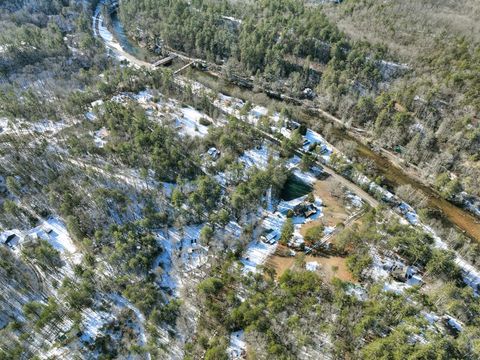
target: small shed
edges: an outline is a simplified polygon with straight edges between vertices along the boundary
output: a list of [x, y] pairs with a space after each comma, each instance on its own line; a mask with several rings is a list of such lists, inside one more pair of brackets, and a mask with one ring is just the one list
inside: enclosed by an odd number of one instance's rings
[[5, 245], [11, 247], [16, 246], [18, 243], [20, 239], [20, 237], [15, 233], [11, 231], [9, 231], [1, 234], [0, 235], [0, 242]]
[[411, 286], [422, 285], [423, 281], [421, 277], [418, 273], [418, 269], [413, 266], [394, 266], [391, 273], [392, 278], [398, 281], [406, 283]]
[[286, 123], [286, 127], [288, 130], [292, 130], [292, 131], [297, 129], [301, 126], [300, 125], [299, 123], [292, 120], [288, 120]]
[[208, 155], [214, 160], [218, 159], [220, 157], [220, 153], [215, 147], [211, 147], [207, 152]]

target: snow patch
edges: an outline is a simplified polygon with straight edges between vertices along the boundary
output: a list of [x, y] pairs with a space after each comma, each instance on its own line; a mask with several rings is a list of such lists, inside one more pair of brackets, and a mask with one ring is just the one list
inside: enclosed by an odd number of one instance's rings
[[98, 311], [94, 311], [88, 307], [82, 314], [83, 322], [83, 332], [81, 338], [84, 342], [93, 342], [101, 332], [102, 327], [108, 322], [114, 318], [112, 314], [106, 312]]
[[231, 333], [229, 346], [227, 350], [228, 355], [229, 359], [234, 360], [240, 360], [245, 358], [246, 350], [246, 344], [245, 339], [244, 332], [245, 331], [242, 330]]
[[258, 240], [259, 241], [254, 241], [249, 244], [241, 261], [244, 266], [244, 272], [246, 273], [250, 272], [255, 273], [257, 272], [257, 267], [262, 264], [266, 261], [268, 257], [274, 253], [277, 247], [277, 243], [270, 245]]
[[181, 109], [182, 116], [178, 117], [176, 121], [177, 127], [181, 128], [181, 134], [188, 135], [193, 137], [198, 136], [203, 137], [208, 134], [208, 127], [204, 125], [200, 124], [200, 119], [204, 118], [213, 123], [213, 120], [206, 115], [201, 113], [195, 109], [191, 107]]

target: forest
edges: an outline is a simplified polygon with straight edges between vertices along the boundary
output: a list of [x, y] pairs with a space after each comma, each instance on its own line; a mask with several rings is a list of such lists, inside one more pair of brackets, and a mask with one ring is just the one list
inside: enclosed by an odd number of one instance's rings
[[[411, 185], [389, 190], [368, 159], [361, 159], [352, 141], [328, 142], [348, 126], [360, 128], [373, 144], [391, 150], [413, 165], [422, 166], [440, 195], [453, 201], [462, 190], [479, 196], [479, 63], [478, 38], [455, 36], [466, 31], [461, 25], [449, 27], [453, 35], [445, 40], [437, 32], [432, 50], [409, 58], [410, 43], [386, 21], [375, 20], [370, 37], [352, 35], [371, 16], [365, 8], [392, 18], [391, 6], [404, 17], [405, 9], [372, 0], [344, 1], [339, 4], [294, 0], [229, 1], [225, 0], [121, 0], [118, 14], [132, 39], [158, 56], [174, 50], [208, 61], [226, 80], [215, 78], [213, 87], [194, 80], [193, 69], [175, 75], [176, 67], [142, 68], [117, 55], [92, 28], [92, 15], [103, 6], [97, 1], [51, 0], [0, 1], [0, 360], [47, 359], [247, 359], [480, 359], [480, 276], [478, 271], [480, 244], [450, 224]], [[321, 107], [341, 118], [345, 124], [333, 127], [317, 117], [298, 123], [299, 108], [283, 102], [281, 108], [257, 104], [264, 88], [286, 93], [308, 107]], [[252, 98], [239, 98], [236, 91], [222, 92], [235, 77], [252, 82]], [[302, 195], [288, 200], [282, 195], [294, 181], [303, 185]], [[398, 48], [385, 41], [381, 29], [398, 40]], [[443, 24], [426, 17], [426, 25]], [[444, 11], [445, 0], [436, 4]], [[304, 95], [307, 87], [315, 96]]]
[[[462, 202], [458, 196], [462, 191], [478, 197], [480, 130], [478, 119], [480, 86], [479, 69], [480, 61], [478, 28], [471, 34], [466, 26], [459, 26], [459, 16], [447, 21], [442, 15], [450, 2], [426, 4], [417, 9], [403, 1], [404, 6], [391, 4], [383, 8], [376, 5], [376, 1], [345, 1], [338, 5], [316, 5], [295, 0], [242, 2], [202, 0], [192, 1], [122, 1], [119, 12], [123, 22], [132, 37], [150, 49], [174, 49], [222, 65], [225, 76], [230, 79], [253, 77], [260, 87], [301, 97], [305, 88], [314, 89], [316, 96], [313, 103], [336, 115], [347, 125], [367, 130], [369, 139], [377, 146], [388, 150], [417, 168], [417, 175], [436, 187], [446, 199]], [[401, 32], [400, 27], [415, 20], [416, 9], [428, 19], [423, 25], [415, 25], [409, 37]], [[373, 15], [385, 20], [376, 22], [373, 33], [364, 22]], [[454, 8], [473, 24], [473, 12]], [[428, 10], [433, 7], [441, 13], [436, 19]], [[395, 10], [402, 15], [396, 23], [389, 24], [395, 20]], [[445, 28], [451, 30], [447, 37], [440, 30]], [[364, 37], [358, 36], [357, 25]], [[422, 45], [430, 50], [421, 51]], [[433, 35], [427, 38], [424, 33]]]

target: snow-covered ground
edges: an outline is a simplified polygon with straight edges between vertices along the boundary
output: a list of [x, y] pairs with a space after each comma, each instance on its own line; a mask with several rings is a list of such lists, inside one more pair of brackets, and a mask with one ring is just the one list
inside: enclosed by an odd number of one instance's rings
[[312, 185], [316, 182], [319, 180], [315, 177], [315, 175], [310, 172], [301, 171], [300, 169], [296, 168], [293, 170], [293, 174], [306, 183]]
[[346, 198], [347, 197], [353, 207], [357, 208], [361, 208], [364, 204], [363, 200], [357, 195], [351, 192], [347, 192]]
[[[455, 252], [455, 262], [459, 267], [462, 271], [463, 279], [465, 283], [469, 286], [473, 288], [474, 292], [477, 296], [480, 296], [479, 290], [480, 284], [480, 273], [477, 269], [462, 258], [459, 254]], [[439, 237], [431, 227], [420, 223], [419, 226], [426, 232], [430, 234], [433, 238], [435, 247], [445, 250], [451, 250], [447, 244]]]
[[143, 90], [133, 95], [133, 97], [139, 104], [146, 105], [150, 104], [153, 100], [153, 96], [150, 90]]
[[102, 148], [106, 145], [107, 141], [106, 139], [108, 138], [109, 134], [108, 130], [104, 127], [102, 127], [102, 128], [95, 132], [94, 133], [94, 142], [97, 148]]
[[[283, 225], [287, 219], [287, 212], [292, 209], [297, 205], [305, 201], [306, 195], [289, 201], [282, 201], [277, 205], [277, 209], [273, 211], [264, 210], [264, 218], [262, 222], [262, 227], [270, 233], [275, 235], [275, 244], [267, 244], [260, 240], [254, 240], [248, 245], [241, 260], [244, 266], [244, 273], [256, 272], [259, 265], [263, 265], [270, 255], [274, 253], [277, 247], [277, 243], [280, 237]], [[304, 242], [303, 236], [299, 233], [303, 224], [313, 221], [323, 216], [322, 207], [322, 200], [319, 198], [315, 198], [314, 206], [318, 211], [308, 218], [301, 216], [295, 216], [291, 218], [294, 226], [294, 233], [291, 241], [291, 245], [298, 246]], [[326, 229], [327, 232], [331, 229]]]
[[81, 340], [87, 342], [93, 342], [101, 332], [103, 326], [114, 318], [113, 314], [107, 312], [101, 311], [95, 311], [90, 308], [88, 308], [82, 312], [82, 333]]
[[[165, 118], [174, 120], [175, 127], [181, 135], [188, 135], [194, 137], [198, 136], [203, 137], [208, 134], [208, 126], [200, 124], [200, 120], [204, 119], [211, 124], [218, 124], [224, 122], [224, 119], [220, 118], [214, 121], [211, 117], [190, 106], [182, 106], [177, 100], [169, 98], [161, 98], [154, 103], [154, 97], [151, 90], [145, 90], [138, 93], [123, 93], [113, 96], [111, 100], [120, 103], [125, 103], [131, 100], [135, 101], [146, 110], [146, 113], [150, 119], [157, 120]], [[94, 118], [93, 112], [90, 117]]]
[[310, 262], [307, 262], [306, 265], [306, 270], [314, 272], [319, 268], [319, 266], [318, 262], [314, 261]]
[[51, 245], [61, 253], [66, 255], [67, 257], [71, 257], [74, 263], [79, 263], [81, 260], [81, 255], [78, 251], [71, 238], [65, 225], [62, 221], [55, 217], [49, 217], [42, 225], [32, 230], [42, 232], [46, 231], [48, 236], [48, 240]]
[[239, 115], [239, 110], [243, 107], [245, 103], [240, 99], [228, 96], [221, 93], [220, 92], [214, 100], [214, 105], [220, 108], [230, 115]]
[[268, 109], [262, 106], [256, 105], [250, 111], [248, 115], [248, 118], [249, 122], [256, 125], [261, 117], [264, 117], [268, 115]]
[[[242, 100], [219, 93], [214, 93], [212, 90], [197, 82], [188, 80], [180, 77], [175, 77], [174, 81], [178, 84], [182, 86], [190, 85], [193, 91], [197, 93], [203, 91], [210, 95], [215, 95], [214, 104], [226, 113], [242, 118], [240, 111], [245, 104]], [[304, 151], [312, 144], [319, 144], [322, 154], [323, 159], [328, 163], [332, 154], [334, 149], [320, 134], [308, 129], [304, 139], [309, 141], [304, 146]], [[108, 46], [118, 47], [112, 36], [104, 26], [103, 21], [99, 15], [100, 5], [94, 18], [94, 32], [96, 36], [101, 36]], [[457, 255], [457, 262], [464, 272], [466, 282], [473, 287], [480, 283], [480, 273]], [[396, 198], [393, 194], [379, 186], [363, 175], [359, 173], [357, 182], [368, 185], [371, 191], [375, 191], [381, 193], [384, 199], [389, 200]], [[254, 105], [247, 115], [246, 119], [255, 125], [262, 116], [269, 116], [269, 112], [265, 107]], [[410, 224], [428, 228], [420, 222], [417, 214], [410, 206], [407, 212], [400, 211], [404, 217]], [[184, 126], [190, 131], [198, 118], [198, 114], [188, 112], [181, 117], [185, 119]], [[278, 123], [280, 119], [278, 112], [269, 117], [274, 123]], [[304, 178], [306, 181], [313, 180], [300, 173], [295, 169], [298, 175]], [[443, 247], [447, 245], [441, 240], [436, 242], [437, 246]], [[280, 130], [287, 136], [290, 136], [290, 132], [284, 128]]]
[[20, 119], [15, 119], [15, 121], [10, 121], [5, 118], [0, 118], [0, 134], [26, 135], [30, 134], [39, 133], [53, 135], [57, 133], [65, 128], [70, 125], [62, 121], [57, 121], [57, 122], [46, 119], [41, 120], [36, 122], [25, 121]]
[[[113, 302], [117, 305], [132, 310], [137, 318], [137, 323], [136, 329], [139, 335], [139, 346], [143, 346], [147, 345], [147, 339], [145, 331], [145, 325], [146, 321], [145, 317], [141, 311], [126, 299], [120, 295], [116, 294], [111, 294], [110, 297]], [[147, 360], [151, 360], [151, 356], [149, 352], [146, 352], [146, 356]]]
[[74, 264], [78, 264], [81, 262], [82, 256], [73, 242], [63, 221], [56, 217], [52, 216], [45, 220], [41, 221], [39, 225], [29, 230], [25, 231], [15, 229], [3, 231], [0, 235], [2, 239], [11, 234], [15, 234], [17, 239], [14, 247], [14, 251], [19, 252], [19, 247], [15, 245], [21, 245], [27, 237], [30, 238], [39, 238], [48, 241], [52, 247], [59, 251], [63, 258]]
[[295, 155], [289, 159], [288, 160], [286, 164], [287, 169], [291, 170], [293, 174], [301, 180], [310, 185], [312, 185], [316, 182], [318, 181], [318, 180], [314, 174], [310, 171], [302, 171], [299, 167], [300, 163], [301, 165], [301, 158], [296, 155]]
[[263, 170], [267, 168], [268, 164], [270, 158], [274, 159], [278, 159], [278, 152], [272, 150], [265, 142], [262, 146], [247, 150], [239, 157], [239, 161], [243, 162], [245, 164], [245, 168], [248, 169], [253, 167], [257, 167], [259, 169]]
[[270, 245], [259, 240], [250, 243], [247, 247], [241, 261], [244, 266], [244, 272], [246, 273], [250, 272], [254, 273], [257, 272], [257, 266], [264, 264], [268, 257], [274, 253], [277, 247], [277, 243]]
[[242, 179], [247, 180], [247, 174], [246, 170], [254, 168], [254, 167], [260, 170], [265, 170], [268, 166], [270, 158], [274, 160], [279, 158], [279, 153], [268, 146], [266, 142], [260, 146], [245, 151], [238, 159], [240, 163], [244, 165], [244, 167], [240, 176], [234, 172], [230, 171], [220, 172], [214, 175], [214, 177], [217, 181], [217, 182], [223, 186], [226, 186], [230, 183], [236, 179], [237, 180]]
[[309, 147], [313, 144], [317, 144], [320, 148], [322, 158], [328, 163], [333, 152], [333, 147], [319, 134], [309, 129], [307, 129], [306, 136], [305, 134], [304, 139], [309, 141], [303, 147], [304, 150], [309, 150]]
[[229, 346], [227, 350], [228, 356], [230, 360], [240, 360], [245, 358], [246, 348], [246, 343], [244, 337], [244, 332], [245, 331], [242, 330], [231, 333]]
[[[198, 82], [193, 82], [184, 79], [176, 78], [177, 82], [183, 84], [189, 83], [194, 91], [206, 91], [207, 93], [215, 95], [214, 105], [220, 108], [227, 113], [242, 118], [240, 112], [245, 104], [242, 100], [219, 93], [215, 93]], [[419, 218], [414, 209], [406, 203], [402, 203], [396, 211], [403, 216], [408, 223], [414, 226], [420, 226], [434, 237], [436, 246], [444, 249], [449, 248], [435, 233], [431, 228], [421, 223]], [[319, 144], [322, 152], [323, 159], [328, 163], [331, 155], [334, 151], [334, 147], [319, 134], [309, 129], [304, 137], [309, 143], [304, 144], [304, 150], [306, 150], [313, 144]], [[247, 167], [256, 166], [260, 168], [264, 167], [268, 162], [269, 154], [263, 145], [261, 149], [252, 149], [246, 152], [241, 158]], [[456, 262], [463, 270], [465, 282], [476, 290], [477, 285], [480, 284], [480, 272], [470, 265], [457, 254]], [[356, 182], [368, 186], [370, 191], [377, 192], [387, 201], [392, 201], [396, 198], [394, 194], [383, 188], [362, 174], [357, 174]], [[288, 167], [293, 170], [294, 174], [303, 180], [309, 183], [316, 181], [315, 177], [310, 173], [301, 172], [298, 168], [300, 161], [299, 157], [295, 157], [287, 163]], [[255, 125], [262, 116], [270, 116], [267, 108], [254, 105], [247, 116], [247, 120]], [[261, 259], [269, 257], [262, 255], [267, 251], [269, 252], [273, 250], [262, 247], [259, 249], [251, 244], [247, 250], [253, 254], [252, 259]], [[354, 207], [360, 206], [360, 200], [358, 196], [352, 194], [351, 200]], [[275, 113], [269, 117], [276, 125], [280, 119], [279, 113]], [[292, 133], [284, 128], [280, 130], [285, 132], [288, 137]], [[219, 181], [224, 180], [225, 183], [225, 173], [223, 177], [219, 174]], [[198, 114], [189, 118], [198, 119]]]
[[[376, 281], [384, 281], [384, 291], [391, 291], [399, 294], [404, 292], [404, 290], [413, 286], [421, 285], [423, 281], [416, 268], [409, 266], [407, 267], [403, 261], [387, 256], [379, 254], [377, 250], [374, 248], [369, 252], [373, 261], [372, 267], [368, 270], [368, 275], [372, 277]], [[397, 281], [390, 277], [395, 269], [400, 269], [405, 270], [405, 274], [408, 275], [405, 282]]]
[[466, 208], [473, 213], [478, 216], [480, 216], [480, 198], [470, 195], [466, 192], [462, 192], [457, 198], [458, 198], [458, 200], [462, 202], [465, 207]]
[[159, 285], [165, 288], [168, 288], [174, 293], [178, 295], [182, 284], [182, 273], [193, 271], [207, 263], [208, 257], [207, 253], [208, 249], [200, 244], [200, 231], [204, 225], [196, 225], [192, 226], [186, 226], [182, 229], [171, 228], [166, 231], [161, 231], [157, 233], [157, 239], [164, 250], [155, 261], [154, 266], [154, 273], [161, 266], [162, 270], [160, 274]]
[[187, 107], [181, 109], [182, 116], [177, 117], [176, 124], [177, 127], [180, 128], [180, 132], [184, 135], [188, 135], [193, 137], [198, 136], [203, 137], [208, 134], [208, 127], [200, 123], [200, 119], [204, 118], [212, 123], [214, 123], [212, 119], [206, 115], [191, 107]]

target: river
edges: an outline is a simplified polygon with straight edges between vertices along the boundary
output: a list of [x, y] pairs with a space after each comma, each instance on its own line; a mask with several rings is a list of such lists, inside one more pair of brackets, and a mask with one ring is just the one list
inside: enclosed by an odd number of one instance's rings
[[[137, 66], [147, 66], [148, 68], [149, 63], [145, 61], [154, 55], [137, 45], [137, 44], [128, 37], [118, 16], [117, 8], [111, 8], [109, 12], [109, 18], [106, 22], [103, 16], [104, 11], [104, 7], [108, 3], [104, 0], [101, 0], [98, 4], [95, 10], [93, 18], [93, 31], [95, 36], [100, 36], [104, 41], [108, 47], [113, 48], [122, 52], [122, 55], [130, 61], [137, 59]], [[115, 41], [113, 41], [112, 36]]]
[[470, 237], [480, 242], [480, 220], [467, 211], [444, 199], [435, 191], [397, 167], [384, 157], [374, 152], [358, 140], [348, 136], [350, 140], [354, 141], [358, 144], [357, 151], [360, 155], [368, 158], [374, 161], [379, 171], [380, 175], [384, 176], [387, 184], [392, 187], [404, 185], [410, 185], [414, 188], [421, 191], [428, 198], [428, 205], [434, 208], [441, 210], [445, 219], [459, 228], [463, 232]]
[[[378, 175], [383, 176], [388, 187], [393, 189], [402, 185], [409, 185], [424, 194], [428, 200], [428, 205], [441, 211], [445, 222], [456, 227], [462, 232], [471, 238], [480, 242], [480, 221], [474, 215], [442, 198], [436, 191], [422, 183], [395, 165], [389, 160], [383, 156], [374, 152], [370, 148], [360, 141], [358, 137], [353, 136], [346, 131], [337, 129], [335, 134], [340, 138], [357, 143], [356, 151], [357, 155], [372, 160], [375, 164], [378, 171]], [[212, 85], [212, 80], [217, 89], [228, 94], [234, 92], [238, 96], [245, 100], [249, 100], [257, 104], [267, 106], [274, 104], [275, 107], [280, 108], [284, 106], [284, 102], [280, 100], [270, 98], [265, 95], [259, 95], [250, 90], [238, 86], [221, 80], [207, 73], [196, 70], [191, 73], [195, 80]], [[117, 13], [113, 12], [111, 17], [112, 21], [113, 34], [124, 50], [133, 56], [144, 58], [148, 56], [145, 50], [132, 43], [125, 33], [123, 26], [118, 18]], [[308, 114], [300, 107], [292, 105], [298, 109], [297, 113], [302, 121], [310, 125], [320, 121], [333, 122], [322, 115], [314, 116]]]
[[127, 36], [125, 32], [122, 24], [118, 18], [117, 11], [111, 13], [111, 18], [112, 32], [119, 43], [124, 50], [130, 54], [137, 57], [141, 58], [144, 54], [144, 50], [135, 45]]
[[[384, 177], [387, 187], [393, 189], [402, 185], [409, 185], [418, 190], [428, 199], [428, 205], [433, 208], [440, 210], [447, 225], [454, 226], [467, 236], [480, 242], [480, 221], [474, 215], [450, 202], [441, 197], [436, 191], [422, 183], [418, 180], [395, 165], [388, 159], [381, 155], [373, 151], [358, 138], [344, 130], [340, 129], [335, 129], [335, 136], [342, 139], [355, 142], [356, 146], [356, 156], [371, 159], [375, 164], [379, 175]], [[240, 97], [244, 100], [248, 100], [256, 104], [266, 106], [274, 105], [274, 107], [280, 109], [285, 105], [283, 101], [271, 98], [264, 95], [255, 93], [251, 90], [223, 81], [207, 73], [198, 71], [193, 71], [192, 76], [196, 80], [228, 94], [234, 93], [236, 97]], [[297, 109], [296, 114], [300, 120], [311, 126], [314, 123], [319, 121], [334, 122], [321, 115], [315, 116], [309, 114], [298, 106], [290, 105]]]

